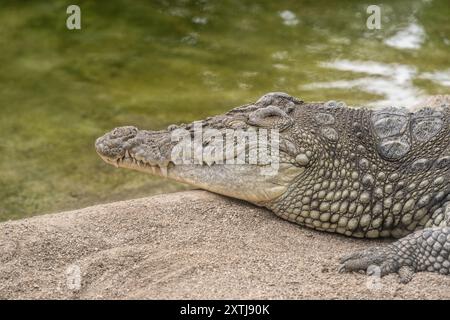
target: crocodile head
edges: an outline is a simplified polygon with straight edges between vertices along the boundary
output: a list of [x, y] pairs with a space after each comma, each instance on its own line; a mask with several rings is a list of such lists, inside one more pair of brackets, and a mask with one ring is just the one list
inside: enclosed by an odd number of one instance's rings
[[314, 149], [320, 148], [309, 131], [299, 128], [294, 119], [294, 114], [301, 114], [303, 102], [284, 93], [269, 93], [260, 98], [257, 102], [236, 108], [224, 114], [212, 117], [186, 125], [170, 125], [167, 130], [157, 131], [140, 130], [134, 127], [119, 127], [97, 139], [96, 150], [103, 160], [114, 166], [142, 171], [188, 184], [217, 193], [245, 200], [263, 206], [284, 194], [290, 185], [304, 174], [314, 157]]

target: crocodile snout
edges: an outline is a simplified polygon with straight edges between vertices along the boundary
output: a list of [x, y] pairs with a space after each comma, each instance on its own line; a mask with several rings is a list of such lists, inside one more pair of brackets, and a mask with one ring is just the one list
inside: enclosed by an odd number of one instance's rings
[[129, 140], [135, 138], [139, 131], [136, 127], [130, 126], [120, 127], [116, 128], [110, 132], [97, 139], [95, 145], [97, 153], [101, 156], [113, 160], [123, 157], [127, 149], [131, 146]]

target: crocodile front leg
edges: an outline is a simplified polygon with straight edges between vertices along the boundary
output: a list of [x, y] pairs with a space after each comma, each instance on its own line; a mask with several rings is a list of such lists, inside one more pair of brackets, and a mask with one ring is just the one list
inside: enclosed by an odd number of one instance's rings
[[368, 275], [372, 275], [375, 269], [370, 266], [378, 266], [380, 269], [380, 277], [392, 273], [397, 273], [400, 277], [400, 282], [405, 283], [409, 282], [413, 277], [414, 273], [422, 271], [437, 272], [441, 274], [450, 274], [450, 227], [437, 227], [424, 229], [411, 234], [389, 245], [382, 247], [374, 247], [346, 256], [341, 259], [341, 265], [338, 272], [346, 272], [366, 270]]

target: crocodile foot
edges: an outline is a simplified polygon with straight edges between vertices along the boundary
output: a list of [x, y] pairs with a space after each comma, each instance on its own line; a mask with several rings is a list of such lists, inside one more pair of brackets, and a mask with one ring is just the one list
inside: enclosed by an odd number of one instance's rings
[[416, 272], [422, 271], [437, 272], [441, 274], [450, 274], [450, 227], [442, 227], [438, 228], [431, 228], [418, 231], [384, 247], [375, 247], [364, 250], [345, 256], [341, 260], [341, 265], [338, 272], [366, 271], [368, 275], [378, 275], [382, 277], [388, 274], [395, 273], [399, 275], [401, 283], [408, 283], [413, 277]]

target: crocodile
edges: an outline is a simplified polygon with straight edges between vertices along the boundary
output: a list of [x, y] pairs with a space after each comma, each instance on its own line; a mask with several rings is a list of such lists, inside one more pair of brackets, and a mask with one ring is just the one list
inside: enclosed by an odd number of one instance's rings
[[[314, 229], [359, 238], [396, 238], [393, 242], [356, 252], [342, 257], [338, 272], [365, 272], [382, 276], [393, 273], [398, 274], [400, 283], [408, 283], [417, 272], [426, 271], [450, 275], [450, 95], [434, 96], [415, 107], [384, 107], [380, 108], [352, 107], [334, 101], [309, 103], [282, 92], [267, 93], [256, 101], [233, 109], [225, 113], [187, 124], [171, 125], [164, 131], [140, 130], [133, 126], [119, 127], [97, 139], [95, 144], [97, 152], [105, 162], [114, 166], [137, 170], [195, 186], [216, 193], [244, 200], [266, 208], [285, 220]], [[249, 138], [248, 132], [257, 132], [258, 142]], [[259, 162], [252, 158], [264, 153]], [[204, 133], [195, 144], [199, 131]]]

